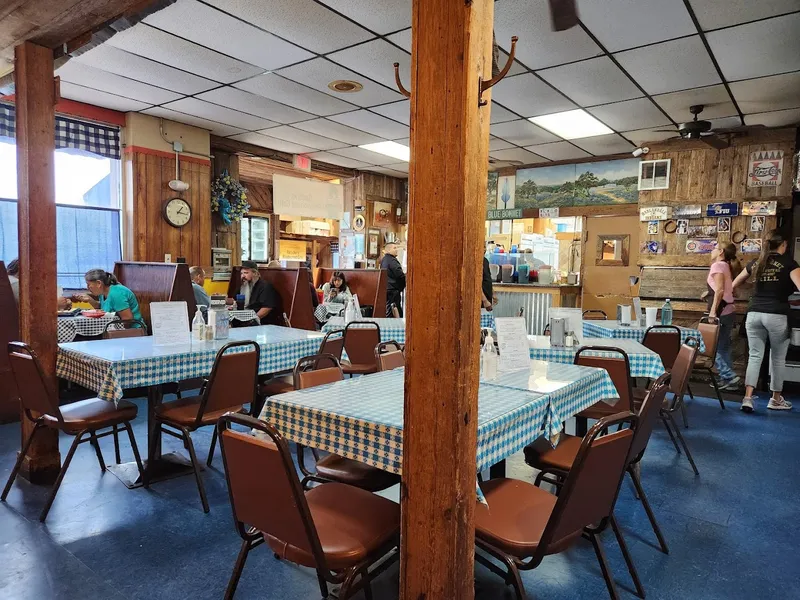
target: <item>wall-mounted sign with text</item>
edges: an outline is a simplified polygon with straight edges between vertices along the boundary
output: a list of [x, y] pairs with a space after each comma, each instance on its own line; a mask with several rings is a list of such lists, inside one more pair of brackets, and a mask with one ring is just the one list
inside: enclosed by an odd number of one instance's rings
[[660, 221], [670, 219], [670, 207], [666, 206], [647, 206], [645, 207], [640, 207], [640, 221]]
[[771, 151], [761, 151], [751, 153], [750, 157], [748, 173], [748, 187], [776, 187], [780, 185], [782, 181], [783, 159], [783, 151], [777, 150]]
[[777, 214], [777, 201], [750, 201], [742, 203], [742, 215], [749, 216], [771, 216]]
[[559, 207], [552, 207], [550, 208], [539, 208], [539, 218], [559, 218]]
[[512, 209], [507, 209], [487, 210], [487, 220], [501, 220], [518, 219], [522, 218], [522, 214], [523, 212], [521, 208], [516, 208]]
[[672, 212], [673, 218], [701, 217], [703, 212], [701, 204], [695, 204], [691, 205], [676, 206], [672, 208]]
[[712, 204], [707, 204], [706, 211], [706, 217], [731, 217], [739, 215], [739, 208], [737, 203], [714, 203]]

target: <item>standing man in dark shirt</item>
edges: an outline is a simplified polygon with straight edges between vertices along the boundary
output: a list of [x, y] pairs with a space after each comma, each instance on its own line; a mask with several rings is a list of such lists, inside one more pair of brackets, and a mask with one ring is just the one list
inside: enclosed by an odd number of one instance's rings
[[387, 270], [388, 277], [386, 317], [392, 317], [391, 305], [394, 304], [397, 308], [401, 317], [403, 316], [403, 309], [401, 305], [401, 294], [406, 287], [406, 276], [397, 257], [398, 252], [398, 248], [397, 244], [390, 242], [385, 245], [384, 250], [384, 255], [380, 263], [380, 267]]
[[261, 279], [257, 264], [253, 261], [243, 261], [241, 269], [241, 286], [240, 293], [245, 296], [245, 308], [255, 311], [262, 325], [283, 325], [282, 313], [283, 315], [282, 301], [280, 295], [271, 283]]
[[492, 280], [489, 262], [485, 256], [483, 257], [482, 290], [482, 308], [488, 311], [492, 311], [493, 307], [493, 291]]

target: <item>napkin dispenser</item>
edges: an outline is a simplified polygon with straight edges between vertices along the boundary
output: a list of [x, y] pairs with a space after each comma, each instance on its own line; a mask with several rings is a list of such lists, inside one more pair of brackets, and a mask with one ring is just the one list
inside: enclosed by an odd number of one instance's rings
[[550, 344], [554, 347], [564, 347], [566, 344], [566, 338], [568, 323], [566, 318], [550, 318]]
[[629, 326], [632, 324], [631, 319], [631, 305], [617, 305], [617, 320], [620, 325], [625, 326]]

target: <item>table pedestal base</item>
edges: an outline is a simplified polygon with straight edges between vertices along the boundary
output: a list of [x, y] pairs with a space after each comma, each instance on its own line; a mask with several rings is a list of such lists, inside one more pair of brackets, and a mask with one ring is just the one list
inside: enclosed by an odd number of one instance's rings
[[[145, 469], [150, 469], [150, 483], [161, 481], [193, 473], [193, 469], [189, 460], [177, 453], [171, 453], [162, 456], [157, 460], [151, 462], [145, 461], [144, 465]], [[141, 487], [142, 483], [136, 462], [117, 464], [107, 466], [107, 470], [117, 477], [124, 484], [130, 489]]]

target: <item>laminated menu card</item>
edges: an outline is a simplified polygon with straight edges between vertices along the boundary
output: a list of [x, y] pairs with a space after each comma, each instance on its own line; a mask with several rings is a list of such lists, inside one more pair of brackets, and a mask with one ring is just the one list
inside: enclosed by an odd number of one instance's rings
[[183, 301], [178, 302], [150, 302], [150, 308], [153, 337], [153, 344], [157, 346], [190, 343], [190, 334], [187, 303]]
[[530, 368], [530, 349], [527, 334], [527, 330], [524, 318], [520, 317], [497, 317], [495, 321], [495, 329], [497, 336], [499, 355], [499, 371], [510, 371]]

